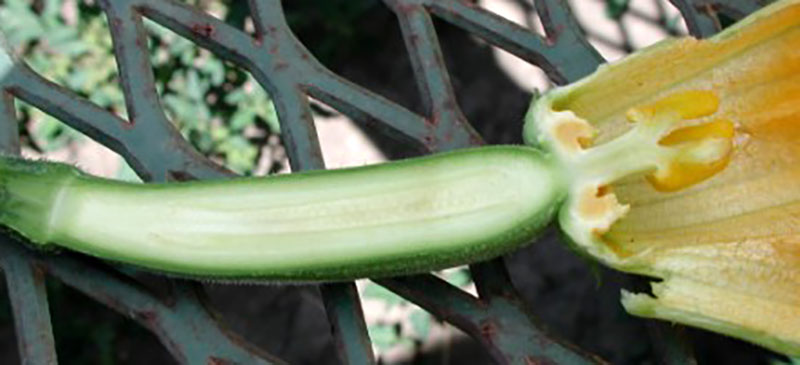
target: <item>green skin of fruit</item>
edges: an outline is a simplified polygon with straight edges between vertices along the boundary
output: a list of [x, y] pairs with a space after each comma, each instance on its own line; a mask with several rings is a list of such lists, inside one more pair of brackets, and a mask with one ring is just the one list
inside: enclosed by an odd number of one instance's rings
[[511, 251], [531, 241], [552, 219], [566, 192], [559, 174], [548, 157], [537, 149], [521, 146], [491, 146], [450, 152], [437, 155], [356, 168], [298, 173], [260, 178], [157, 184], [133, 184], [91, 177], [68, 165], [0, 158], [0, 221], [40, 247], [62, 247], [102, 258], [183, 276], [226, 279], [249, 278], [295, 282], [330, 281], [419, 273], [489, 259]]

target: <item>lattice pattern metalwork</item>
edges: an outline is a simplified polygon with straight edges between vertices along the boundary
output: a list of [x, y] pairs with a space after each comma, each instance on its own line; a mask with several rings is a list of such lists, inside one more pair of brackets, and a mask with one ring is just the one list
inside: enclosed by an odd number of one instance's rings
[[[151, 19], [251, 72], [273, 98], [293, 170], [324, 169], [307, 96], [323, 101], [362, 124], [431, 153], [483, 144], [481, 137], [472, 129], [457, 104], [432, 21], [433, 15], [462, 28], [542, 68], [554, 83], [564, 84], [592, 72], [603, 60], [587, 42], [571, 14], [566, 0], [536, 0], [535, 7], [547, 33], [545, 38], [482, 9], [467, 0], [383, 0], [397, 14], [425, 110], [420, 115], [337, 76], [319, 63], [289, 30], [279, 0], [249, 0], [249, 5], [256, 29], [254, 37], [196, 9], [173, 0], [99, 0], [110, 26], [129, 117], [127, 121], [48, 81], [28, 67], [5, 47], [0, 57], [0, 144], [6, 153], [19, 153], [19, 138], [13, 104], [15, 97], [36, 106], [120, 154], [144, 181], [222, 178], [232, 175], [194, 151], [168, 121], [159, 100], [148, 55], [143, 18]], [[259, 351], [223, 331], [199, 300], [195, 283], [174, 279], [172, 298], [167, 301], [147, 291], [123, 271], [90, 263], [70, 255], [49, 255], [31, 251], [6, 236], [0, 238], [0, 261], [7, 280], [21, 355], [25, 362], [40, 364], [57, 362], [44, 283], [44, 275], [50, 275], [142, 324], [157, 336], [177, 360], [184, 363], [281, 363], [280, 359]], [[593, 363], [601, 360], [549, 338], [538, 328], [515, 292], [501, 260], [470, 266], [480, 296], [474, 297], [431, 275], [384, 279], [378, 282], [477, 339], [498, 363]], [[343, 363], [374, 363], [355, 286], [351, 283], [323, 284], [321, 290]], [[735, 19], [764, 5], [762, 0], [713, 1], [709, 0], [670, 0], [683, 14], [692, 34], [705, 37], [719, 30], [718, 12]], [[686, 364], [692, 357], [668, 331], [658, 330], [666, 361]]]

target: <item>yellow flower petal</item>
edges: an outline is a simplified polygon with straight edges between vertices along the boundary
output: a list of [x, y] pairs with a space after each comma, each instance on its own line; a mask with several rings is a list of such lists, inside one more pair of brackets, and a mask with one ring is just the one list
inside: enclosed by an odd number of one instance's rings
[[[732, 335], [795, 356], [800, 356], [800, 0], [778, 1], [707, 41], [687, 38], [663, 42], [612, 65], [601, 67], [596, 73], [575, 84], [552, 91], [532, 107], [525, 131], [525, 142], [539, 144], [568, 166], [565, 173], [579, 185], [599, 176], [593, 165], [573, 162], [627, 138], [636, 126], [628, 120], [659, 120], [656, 115], [673, 113], [673, 123], [680, 124], [658, 140], [660, 146], [680, 148], [666, 160], [656, 149], [629, 149], [635, 158], [618, 153], [604, 160], [617, 180], [611, 187], [619, 204], [627, 210], [605, 231], [597, 232], [580, 213], [579, 204], [566, 205], [560, 216], [562, 227], [580, 249], [614, 268], [664, 279], [653, 286], [653, 295], [624, 293], [623, 304], [631, 313], [689, 324]], [[577, 152], [559, 147], [564, 142], [552, 137], [549, 131], [562, 123], [589, 124], [593, 141]], [[629, 171], [618, 167], [631, 161], [640, 163]], [[647, 159], [661, 161], [654, 167], [638, 161]], [[620, 180], [620, 172], [637, 172]], [[581, 198], [576, 192], [570, 199], [579, 202]]]

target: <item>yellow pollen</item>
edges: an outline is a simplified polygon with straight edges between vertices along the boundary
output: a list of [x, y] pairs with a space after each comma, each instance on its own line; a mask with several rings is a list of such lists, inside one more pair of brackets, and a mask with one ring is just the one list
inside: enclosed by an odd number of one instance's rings
[[648, 180], [655, 189], [659, 191], [666, 192], [678, 191], [698, 183], [711, 177], [724, 169], [730, 160], [730, 153], [728, 152], [721, 158], [714, 161], [704, 163], [679, 161], [674, 161], [663, 169], [659, 169], [657, 172], [647, 176]]
[[734, 136], [734, 126], [732, 122], [724, 119], [718, 119], [707, 123], [680, 128], [673, 131], [659, 140], [659, 144], [665, 146], [675, 146], [685, 142], [696, 141], [708, 138], [717, 138], [731, 140]]
[[656, 137], [659, 145], [657, 169], [646, 178], [656, 190], [667, 192], [680, 190], [696, 184], [715, 175], [727, 166], [733, 149], [734, 125], [730, 120], [716, 119], [705, 123], [682, 127], [679, 125], [685, 121], [714, 115], [719, 107], [719, 99], [712, 91], [702, 90], [693, 90], [672, 94], [649, 105], [629, 110], [627, 114], [629, 120], [652, 125], [660, 125], [664, 128], [657, 128], [658, 133], [665, 134]]

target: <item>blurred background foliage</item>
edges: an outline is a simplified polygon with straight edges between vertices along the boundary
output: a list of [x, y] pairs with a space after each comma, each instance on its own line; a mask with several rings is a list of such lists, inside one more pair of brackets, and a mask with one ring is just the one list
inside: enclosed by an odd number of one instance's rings
[[[167, 115], [188, 141], [202, 153], [241, 174], [253, 174], [259, 160], [260, 146], [276, 141], [268, 137], [279, 135], [279, 126], [274, 107], [267, 94], [246, 72], [213, 56], [209, 51], [197, 47], [190, 41], [150, 21], [145, 21], [145, 27], [150, 37], [149, 48], [158, 90]], [[0, 27], [8, 37], [9, 42], [34, 70], [112, 112], [125, 118], [126, 112], [124, 97], [118, 78], [107, 21], [94, 1], [66, 0], [5, 0], [0, 12]], [[80, 134], [51, 117], [28, 105], [17, 102], [25, 145], [39, 152], [53, 151], [82, 138]], [[221, 1], [188, 1], [225, 20], [232, 14], [230, 5]], [[230, 2], [244, 8], [245, 2]], [[280, 166], [268, 166], [270, 172]]]
[[[188, 141], [202, 153], [238, 173], [248, 175], [278, 171], [282, 157], [278, 136], [280, 131], [276, 112], [268, 95], [248, 73], [196, 46], [192, 42], [153, 22], [146, 20], [145, 25], [150, 38], [150, 54], [159, 93], [168, 116]], [[4, 0], [0, 8], [0, 29], [5, 32], [11, 45], [34, 70], [110, 111], [125, 117], [125, 101], [119, 82], [108, 25], [95, 0]], [[356, 31], [353, 20], [380, 3], [376, 0], [333, 0], [321, 2], [312, 0], [297, 0], [285, 3], [288, 22], [322, 63], [334, 63], [378, 37]], [[17, 102], [24, 145], [42, 153], [59, 149], [83, 137], [77, 132], [31, 106]], [[194, 5], [233, 25], [252, 32], [246, 1], [186, 0], [188, 4]], [[270, 146], [275, 153], [263, 156], [263, 146]], [[272, 159], [261, 163], [262, 171], [256, 171], [262, 156]]]

